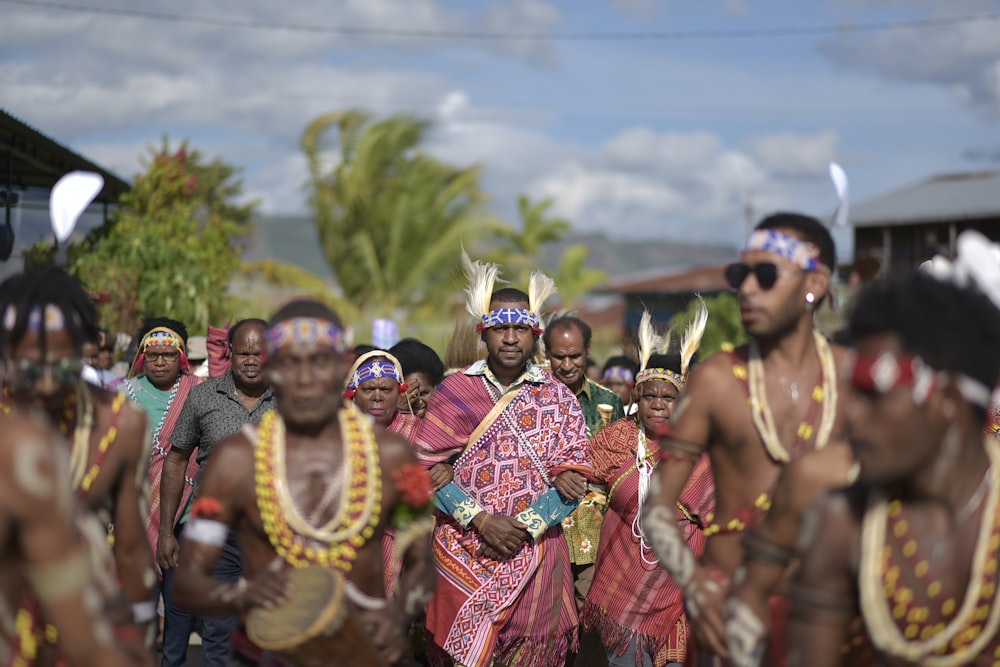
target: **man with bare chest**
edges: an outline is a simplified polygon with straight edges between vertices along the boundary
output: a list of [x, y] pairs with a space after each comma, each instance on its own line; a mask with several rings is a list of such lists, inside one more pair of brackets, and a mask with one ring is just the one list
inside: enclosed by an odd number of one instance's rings
[[[68, 458], [62, 439], [43, 419], [15, 409], [0, 415], [0, 664], [22, 667], [38, 663], [32, 656], [38, 650], [35, 629], [22, 623], [23, 614], [35, 610], [58, 631], [60, 653], [71, 667], [109, 666], [122, 667], [135, 664], [115, 648], [111, 626], [103, 616], [102, 595], [95, 585], [86, 545], [76, 525], [76, 509], [69, 483]], [[30, 611], [21, 609], [26, 589], [31, 589], [35, 606]]]
[[[91, 301], [78, 282], [59, 269], [40, 269], [13, 276], [0, 285], [0, 324], [4, 365], [4, 403], [42, 412], [68, 440], [71, 471], [70, 486], [81, 507], [92, 516], [84, 520], [95, 556], [102, 560], [93, 564], [105, 598], [113, 598], [124, 592], [125, 600], [109, 613], [121, 645], [131, 648], [139, 664], [152, 664], [152, 656], [146, 648], [146, 631], [155, 616], [154, 594], [156, 578], [143, 524], [146, 511], [146, 467], [150, 434], [144, 413], [129, 403], [125, 396], [90, 385], [80, 379], [83, 343], [96, 335], [96, 315]], [[47, 639], [42, 643], [51, 645], [56, 637], [44, 632], [45, 619], [32, 612], [31, 621]], [[108, 549], [108, 528], [114, 525], [113, 554]], [[39, 652], [42, 663], [55, 658], [52, 650]], [[21, 605], [22, 611], [35, 606], [28, 593]]]
[[[832, 270], [836, 266], [834, 245], [828, 231], [817, 219], [785, 213], [767, 217], [757, 226], [740, 255], [741, 261], [727, 268], [727, 280], [738, 293], [743, 324], [752, 342], [734, 351], [717, 353], [697, 367], [671, 420], [674, 455], [663, 459], [644, 512], [644, 527], [661, 562], [684, 591], [690, 621], [695, 630], [697, 647], [688, 663], [699, 665], [719, 665], [728, 655], [723, 636], [722, 606], [726, 590], [743, 559], [740, 536], [759, 521], [771, 506], [774, 486], [782, 467], [805, 453], [825, 447], [839, 432], [836, 370], [844, 351], [833, 346], [814, 328], [813, 313], [828, 295]], [[699, 454], [708, 452], [715, 480], [716, 509], [705, 525], [706, 547], [700, 564], [682, 542], [674, 520], [674, 505]], [[780, 635], [783, 613], [776, 609], [774, 633]], [[778, 648], [767, 664], [780, 664], [784, 657]]]
[[[802, 565], [789, 588], [792, 613], [790, 663], [799, 667], [824, 667], [873, 664], [897, 667], [923, 665], [977, 667], [996, 664], [1000, 655], [1000, 602], [997, 598], [1000, 549], [1000, 456], [994, 441], [982, 433], [991, 396], [1000, 375], [1000, 312], [1000, 267], [984, 236], [970, 242], [982, 252], [966, 254], [970, 239], [968, 231], [958, 238], [958, 276], [899, 275], [871, 285], [859, 295], [849, 326], [858, 348], [846, 371], [850, 386], [845, 406], [845, 426], [859, 466], [858, 486], [823, 495], [806, 514], [798, 542]], [[845, 653], [868, 650], [868, 661], [851, 660]], [[982, 284], [989, 298], [976, 288]]]
[[[273, 317], [265, 334], [268, 350], [267, 371], [277, 399], [277, 410], [266, 415], [257, 429], [249, 428], [221, 442], [204, 470], [182, 549], [176, 584], [177, 601], [201, 616], [237, 615], [249, 623], [256, 609], [275, 610], [280, 623], [287, 623], [310, 602], [310, 591], [291, 584], [292, 571], [329, 570], [342, 580], [347, 621], [365, 629], [368, 638], [321, 630], [322, 637], [304, 637], [300, 645], [283, 647], [277, 656], [254, 646], [240, 629], [233, 633], [234, 664], [300, 665], [325, 664], [307, 659], [311, 643], [355, 641], [354, 661], [370, 656], [373, 664], [393, 665], [403, 657], [410, 620], [423, 608], [433, 591], [435, 575], [430, 548], [431, 483], [404, 439], [380, 430], [351, 403], [344, 403], [342, 391], [348, 366], [340, 318], [325, 305], [312, 301], [292, 301]], [[222, 582], [210, 576], [229, 527], [235, 530], [243, 557], [244, 579], [233, 583]], [[386, 600], [383, 581], [382, 534], [391, 524], [397, 549], [403, 553], [404, 569], [393, 598]]]

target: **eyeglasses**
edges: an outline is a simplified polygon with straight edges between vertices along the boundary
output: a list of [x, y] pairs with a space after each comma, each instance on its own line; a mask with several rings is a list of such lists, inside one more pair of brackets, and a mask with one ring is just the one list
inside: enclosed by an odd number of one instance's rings
[[80, 379], [84, 363], [82, 359], [65, 358], [57, 362], [41, 364], [28, 359], [20, 359], [6, 362], [6, 367], [13, 371], [15, 381], [19, 384], [27, 386], [32, 385], [43, 377], [49, 371], [57, 382], [63, 384], [74, 384]]
[[752, 272], [755, 276], [758, 284], [763, 290], [769, 290], [776, 284], [779, 274], [777, 265], [772, 262], [762, 262], [752, 265], [741, 263], [735, 263], [728, 265], [725, 269], [725, 278], [732, 289], [739, 289], [745, 280]]
[[147, 362], [153, 362], [157, 360], [162, 360], [168, 363], [176, 362], [179, 359], [180, 353], [176, 351], [171, 352], [144, 352], [144, 360]]

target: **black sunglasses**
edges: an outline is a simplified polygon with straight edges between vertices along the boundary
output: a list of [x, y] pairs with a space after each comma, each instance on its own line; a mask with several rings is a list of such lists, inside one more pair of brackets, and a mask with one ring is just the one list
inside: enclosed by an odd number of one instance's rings
[[772, 262], [761, 262], [751, 266], [744, 263], [735, 263], [728, 265], [725, 269], [725, 278], [732, 289], [739, 289], [747, 277], [753, 272], [761, 289], [768, 290], [775, 286], [778, 276], [778, 266]]
[[56, 382], [65, 385], [76, 383], [81, 376], [84, 364], [81, 359], [66, 358], [54, 363], [39, 363], [26, 359], [21, 359], [7, 362], [6, 366], [7, 370], [12, 371], [13, 379], [16, 383], [25, 386], [30, 386], [42, 378], [47, 371], [51, 372]]

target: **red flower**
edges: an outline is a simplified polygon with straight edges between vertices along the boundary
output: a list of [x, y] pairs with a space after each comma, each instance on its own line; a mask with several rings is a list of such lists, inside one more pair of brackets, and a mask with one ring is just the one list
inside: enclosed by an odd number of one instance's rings
[[414, 508], [423, 508], [430, 503], [433, 490], [433, 483], [427, 471], [418, 465], [407, 462], [394, 472], [393, 477], [402, 502]]
[[191, 510], [191, 518], [214, 518], [219, 516], [222, 511], [222, 505], [217, 499], [210, 497], [204, 496], [198, 498], [193, 504]]

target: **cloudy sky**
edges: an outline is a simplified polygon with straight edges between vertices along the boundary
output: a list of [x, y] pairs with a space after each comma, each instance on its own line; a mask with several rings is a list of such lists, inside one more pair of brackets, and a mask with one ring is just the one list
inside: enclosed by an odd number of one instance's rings
[[297, 143], [305, 124], [321, 113], [356, 107], [381, 115], [407, 111], [435, 121], [429, 149], [455, 164], [481, 163], [495, 211], [509, 218], [518, 193], [553, 197], [557, 210], [582, 231], [600, 230], [621, 237], [738, 243], [744, 235], [746, 201], [752, 201], [755, 216], [788, 207], [827, 217], [837, 204], [826, 171], [830, 159], [845, 166], [857, 201], [941, 172], [996, 168], [1000, 156], [1000, 0], [764, 0], [456, 1], [448, 0], [299, 0], [282, 4], [270, 0], [131, 0], [0, 0], [0, 106], [124, 177], [135, 174], [145, 147], [167, 134], [245, 168], [245, 186], [268, 213], [303, 213], [305, 167]]

